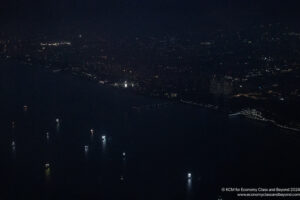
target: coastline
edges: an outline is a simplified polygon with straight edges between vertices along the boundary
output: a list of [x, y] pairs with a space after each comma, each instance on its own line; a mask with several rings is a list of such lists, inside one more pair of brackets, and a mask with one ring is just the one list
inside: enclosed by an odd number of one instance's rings
[[[253, 117], [242, 112], [246, 109], [242, 110], [234, 113], [224, 113], [229, 115], [227, 116], [229, 117], [238, 116], [242, 116], [247, 118], [250, 119], [267, 123], [270, 123], [276, 127], [283, 129], [284, 129], [295, 132], [300, 132], [300, 128], [293, 127], [283, 124], [278, 123], [274, 120], [263, 117], [263, 116], [262, 112], [260, 117]], [[156, 96], [146, 95], [143, 93], [138, 92], [131, 89], [130, 91], [134, 91], [136, 94], [144, 96], [153, 97], [172, 102], [176, 102], [189, 105], [205, 108], [210, 110], [223, 112], [220, 110], [218, 105], [208, 104], [206, 104], [190, 101], [182, 99], [172, 99], [161, 96]], [[88, 75], [84, 73], [82, 74], [76, 73], [68, 73], [71, 75], [77, 77], [81, 77], [86, 80], [90, 80], [95, 82], [96, 83], [98, 82], [97, 77], [92, 77], [89, 73]], [[42, 68], [47, 71], [56, 74], [54, 73], [68, 72], [68, 70], [62, 69], [53, 69], [49, 66], [45, 66]], [[108, 81], [109, 82], [103, 83], [99, 83], [103, 86], [107, 86], [113, 88], [123, 88], [119, 86], [115, 87], [113, 83]], [[32, 64], [24, 62], [23, 63], [19, 63], [21, 64], [32, 68]], [[3, 63], [4, 62], [8, 62], [9, 63], [13, 61], [9, 60], [1, 59]]]
[[[245, 113], [244, 111], [250, 110], [250, 109], [246, 109], [235, 113], [231, 113], [227, 115], [230, 117], [237, 116], [242, 116], [247, 118], [250, 119], [267, 123], [270, 123], [275, 126], [280, 128], [285, 129], [296, 132], [300, 132], [300, 129], [293, 127], [288, 126], [283, 124], [280, 124], [274, 120], [263, 117], [262, 113], [259, 113], [262, 115], [258, 116], [259, 117], [249, 114]], [[254, 109], [252, 109], [252, 110], [256, 110]]]

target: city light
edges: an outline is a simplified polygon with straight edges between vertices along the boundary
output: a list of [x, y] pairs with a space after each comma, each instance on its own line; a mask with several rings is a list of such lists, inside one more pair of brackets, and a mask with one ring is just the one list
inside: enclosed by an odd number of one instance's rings
[[63, 41], [59, 42], [54, 42], [44, 43], [40, 43], [41, 46], [70, 46], [71, 44], [71, 42]]

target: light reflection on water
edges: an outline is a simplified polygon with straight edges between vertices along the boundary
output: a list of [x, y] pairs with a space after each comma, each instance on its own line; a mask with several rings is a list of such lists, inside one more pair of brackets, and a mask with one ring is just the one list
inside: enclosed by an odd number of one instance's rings
[[60, 132], [60, 122], [57, 122], [56, 127], [56, 131], [59, 132]]
[[[55, 134], [55, 131], [57, 131], [57, 133], [66, 133], [68, 130], [68, 126], [66, 126], [70, 123], [67, 123], [69, 119], [67, 118], [65, 119], [63, 119], [63, 121], [59, 123], [56, 123], [52, 121], [46, 123], [52, 124], [50, 128], [49, 126], [49, 130], [51, 134], [51, 145], [47, 146], [46, 153], [47, 151], [46, 155], [50, 154], [49, 157], [50, 155], [49, 159], [53, 159], [61, 161], [61, 165], [56, 166], [58, 165], [54, 165], [55, 167], [50, 169], [51, 168], [44, 169], [43, 167], [41, 171], [40, 172], [42, 177], [44, 172], [45, 181], [49, 183], [51, 178], [51, 184], [53, 181], [53, 186], [55, 182], [56, 183], [57, 180], [61, 180], [59, 175], [60, 170], [64, 170], [59, 168], [61, 167], [59, 166], [66, 166], [70, 163], [68, 161], [74, 161], [76, 164], [79, 158], [81, 162], [82, 160], [83, 154], [82, 156], [83, 151], [82, 153], [83, 150], [85, 155], [85, 158], [88, 158], [89, 156], [89, 160], [85, 163], [88, 165], [83, 166], [78, 166], [78, 174], [81, 175], [86, 172], [85, 177], [91, 177], [90, 174], [90, 173], [95, 172], [90, 170], [91, 169], [90, 165], [95, 166], [95, 165], [101, 169], [105, 170], [105, 173], [97, 172], [96, 176], [102, 178], [101, 180], [104, 184], [106, 180], [105, 177], [103, 178], [99, 176], [103, 174], [107, 175], [106, 174], [106, 172], [109, 172], [107, 176], [109, 178], [110, 178], [109, 175], [112, 174], [116, 174], [120, 176], [116, 178], [119, 178], [122, 182], [123, 180], [126, 182], [125, 180], [134, 180], [138, 179], [136, 174], [140, 174], [136, 172], [135, 164], [138, 163], [139, 163], [143, 164], [146, 159], [143, 158], [141, 154], [136, 155], [136, 152], [139, 152], [139, 150], [143, 150], [144, 147], [141, 145], [135, 145], [135, 143], [133, 143], [132, 149], [128, 148], [127, 150], [126, 148], [126, 157], [124, 156], [122, 156], [122, 152], [117, 149], [117, 151], [114, 147], [115, 143], [114, 142], [116, 141], [121, 143], [117, 145], [116, 146], [120, 148], [120, 149], [125, 148], [126, 144], [126, 139], [124, 143], [120, 138], [121, 138], [124, 136], [120, 134], [121, 135], [116, 134], [113, 130], [114, 127], [109, 127], [114, 125], [107, 125], [108, 132], [105, 131], [101, 132], [99, 131], [100, 134], [98, 134], [98, 131], [93, 134], [95, 135], [90, 135], [90, 140], [93, 141], [93, 144], [87, 144], [90, 145], [90, 153], [87, 151], [84, 151], [84, 149], [81, 145], [82, 145], [82, 140], [77, 140], [77, 134], [76, 136], [74, 133], [74, 136], [70, 141], [68, 137], [61, 137], [61, 135], [59, 134]], [[172, 131], [176, 132], [171, 134], [175, 136], [167, 137], [159, 137], [165, 132], [154, 132], [159, 129], [149, 129], [152, 130], [148, 132], [150, 132], [154, 131], [153, 132], [154, 137], [158, 137], [159, 138], [161, 142], [157, 142], [158, 148], [156, 149], [164, 148], [164, 146], [162, 145], [169, 144], [170, 139], [174, 140], [174, 144], [173, 143], [172, 141], [170, 144], [170, 150], [167, 150], [166, 154], [167, 153], [173, 153], [175, 144], [182, 144], [183, 141], [179, 140], [181, 139], [176, 140], [178, 139], [181, 133], [176, 133], [177, 124], [175, 123], [177, 122], [176, 120], [174, 124], [173, 117], [171, 120], [171, 118], [165, 121], [163, 121], [167, 118], [159, 118], [158, 116], [158, 119], [162, 119], [163, 120], [160, 120], [167, 124], [170, 123], [172, 123], [172, 127], [175, 126], [173, 127], [175, 128], [170, 128], [170, 131]], [[22, 127], [22, 123], [18, 122], [20, 121], [16, 121], [18, 126], [15, 127], [17, 128], [14, 128], [15, 124], [11, 125], [13, 126], [11, 133], [12, 132], [13, 139], [15, 139], [17, 140], [18, 150], [18, 157], [17, 157], [19, 160], [19, 157], [22, 158], [22, 154], [24, 151], [25, 153], [27, 149], [24, 149], [23, 151], [24, 146], [26, 148], [28, 148], [32, 146], [27, 144], [28, 142], [31, 144], [36, 141], [32, 139], [34, 136], [32, 131], [28, 129], [26, 133], [27, 134], [18, 134], [19, 132], [19, 127]], [[193, 197], [197, 196], [198, 193], [197, 188], [198, 190], [198, 185], [197, 178], [195, 177], [192, 178], [194, 179], [186, 179], [186, 177], [183, 177], [181, 181], [178, 182], [180, 183], [170, 183], [170, 188], [174, 186], [176, 189], [179, 184], [180, 188], [180, 195], [182, 195], [188, 199], [193, 199]], [[130, 131], [128, 131], [129, 128], [131, 132], [132, 130], [132, 135], [130, 134], [128, 134], [127, 138], [132, 139], [129, 137], [134, 137], [138, 136], [137, 139], [138, 142], [141, 142], [141, 144], [146, 144], [145, 140], [147, 139], [140, 136], [140, 133], [135, 133], [138, 132], [139, 132], [141, 127], [140, 127], [137, 129], [136, 129], [131, 126], [129, 126], [130, 124], [136, 122], [136, 115], [130, 113], [130, 114], [127, 120], [127, 117], [126, 120], [124, 123], [124, 134]], [[60, 148], [57, 150], [56, 146], [57, 147], [61, 147], [58, 145], [63, 144], [70, 144], [68, 143], [72, 144], [69, 146], [76, 149], [75, 150], [74, 152], [79, 154], [80, 155], [75, 154], [75, 155], [72, 154], [73, 157], [70, 158], [70, 160], [68, 158], [66, 161], [60, 158], [57, 152], [60, 152]], [[155, 119], [151, 119], [148, 121], [148, 113], [144, 114], [147, 116], [143, 116], [142, 112], [140, 112], [138, 116], [138, 117], [141, 116], [142, 124], [143, 124], [145, 120], [145, 124], [152, 123], [158, 123], [159, 126], [158, 128], [160, 129], [160, 122], [159, 124]], [[151, 165], [141, 165], [141, 170], [149, 171], [154, 174], [155, 173], [160, 171], [156, 171], [156, 168], [151, 169]], [[87, 140], [89, 140], [88, 132], [85, 131], [87, 130], [78, 130], [78, 132], [83, 133], [84, 133], [83, 137], [81, 137], [81, 134], [79, 138], [86, 138], [87, 136]], [[7, 145], [10, 149], [11, 147], [11, 156], [12, 154], [15, 158], [16, 156], [16, 145], [15, 147]], [[208, 129], [213, 127], [213, 125], [210, 125], [210, 121], [208, 119], [209, 123], [208, 127], [201, 127], [195, 126], [194, 128], [197, 130], [201, 128], [201, 130], [204, 129], [206, 130], [206, 128]], [[173, 161], [171, 157], [170, 160], [167, 157], [166, 161], [164, 161], [161, 163], [162, 167], [168, 166], [170, 165], [166, 162], [170, 161]], [[73, 153], [72, 148], [70, 151], [68, 146], [67, 145], [64, 147], [68, 147], [68, 148], [62, 148], [63, 153], [67, 150], [66, 154], [63, 154], [64, 155], [68, 155], [69, 152]], [[174, 165], [174, 169], [177, 170], [185, 170], [183, 166], [179, 165]], [[40, 153], [38, 154], [34, 154], [37, 156], [34, 158], [39, 159], [44, 159], [43, 156], [45, 154]], [[190, 163], [192, 166], [192, 163], [195, 168], [197, 167], [201, 168], [201, 165], [202, 163], [199, 164], [198, 162], [194, 162]], [[195, 140], [194, 139], [195, 143], [192, 142], [191, 145], [195, 145], [195, 147], [202, 146], [198, 144], [200, 140]], [[22, 140], [18, 138], [19, 137], [23, 135], [23, 136], [26, 135], [29, 139], [27, 140]], [[119, 166], [121, 163], [122, 170], [120, 174], [120, 171], [119, 167], [120, 166], [116, 167], [110, 164], [114, 164], [117, 163]], [[178, 163], [184, 162], [186, 160], [179, 156]], [[198, 158], [198, 152], [195, 152], [197, 153], [191, 155], [192, 158]], [[20, 185], [16, 191], [23, 190], [22, 184], [18, 184]], [[101, 138], [102, 134], [102, 133], [106, 135], [108, 137], [104, 140]], [[118, 191], [118, 189], [123, 189], [118, 187], [117, 185], [116, 188], [112, 188], [112, 191]], [[175, 116], [177, 117], [176, 113], [179, 112], [181, 113], [181, 106], [178, 112], [176, 109], [178, 108], [174, 109], [176, 111], [174, 115]], [[34, 176], [36, 172], [32, 170], [32, 172], [30, 171], [32, 177], [34, 177]], [[210, 137], [206, 138], [206, 136], [202, 136], [208, 141], [212, 141], [210, 140], [211, 138]], [[22, 162], [13, 162], [13, 164], [22, 164]], [[20, 177], [16, 182], [17, 184], [21, 181], [22, 181]], [[181, 131], [181, 125], [179, 125], [178, 132]], [[6, 132], [8, 133], [6, 138], [10, 138], [9, 133], [9, 131]], [[96, 155], [96, 157], [94, 153], [96, 148], [98, 150]], [[55, 191], [51, 191], [51, 193], [58, 194], [60, 194]], [[159, 114], [165, 115], [164, 114], [168, 115], [164, 112], [160, 113], [156, 113]], [[184, 121], [182, 127], [185, 127], [186, 123]], [[148, 155], [155, 155], [156, 151], [154, 151], [153, 154], [148, 153], [150, 154]], [[74, 147], [73, 144], [79, 144], [78, 146]], [[94, 156], [99, 160], [95, 160], [95, 162], [94, 163]], [[135, 186], [135, 183], [131, 183], [134, 185], [130, 185], [130, 187]], [[120, 122], [116, 120], [116, 124], [120, 124]], [[78, 176], [78, 180], [80, 180], [82, 176]], [[88, 103], [83, 102], [84, 105], [88, 105]], [[166, 126], [162, 125], [161, 126], [163, 127], [162, 130], [166, 130], [163, 128]], [[146, 130], [145, 135], [146, 137], [148, 133]], [[206, 147], [205, 143], [203, 143], [204, 148], [206, 148]], [[69, 180], [70, 175], [65, 179]], [[70, 129], [70, 132], [74, 131], [74, 129]], [[18, 136], [18, 137], [14, 137], [15, 133], [13, 132], [16, 132], [16, 136]], [[181, 119], [181, 114], [179, 118], [178, 116], [178, 120]], [[81, 123], [83, 124], [87, 122], [83, 121]], [[61, 142], [57, 144], [56, 145], [56, 141]], [[235, 150], [235, 147], [241, 147], [239, 146], [233, 146]], [[233, 156], [235, 155], [235, 151], [233, 151]], [[49, 140], [49, 137], [46, 136], [47, 140]], [[64, 141], [64, 139], [68, 140], [68, 142]], [[211, 143], [209, 143], [208, 142], [208, 146], [211, 145]], [[215, 160], [220, 162], [223, 160]], [[182, 151], [185, 152], [192, 152], [190, 151]], [[216, 155], [218, 155], [219, 152], [217, 151]], [[216, 154], [212, 153], [212, 157], [213, 156]], [[212, 138], [214, 136], [213, 132], [212, 134]], [[77, 150], [79, 146], [79, 153]], [[152, 186], [150, 185], [146, 185], [145, 183], [145, 186]], [[198, 135], [197, 137], [195, 136], [196, 139], [198, 139]], [[214, 146], [215, 144], [215, 142], [212, 143]], [[161, 184], [163, 187], [163, 184], [159, 183], [156, 184]], [[112, 116], [108, 115], [108, 118]], [[192, 122], [194, 121], [191, 121], [191, 125], [192, 127]], [[114, 140], [110, 139], [112, 138], [112, 135]], [[9, 142], [6, 142], [6, 144], [9, 144]], [[118, 162], [114, 162], [116, 159]], [[67, 185], [61, 185], [64, 187]], [[12, 127], [7, 127], [7, 129], [10, 128]], [[191, 140], [187, 140], [186, 142], [190, 141]], [[30, 180], [27, 182], [31, 183]], [[81, 124], [77, 126], [82, 126]], [[165, 141], [165, 138], [169, 138], [167, 139]], [[100, 160], [102, 162], [97, 162]], [[166, 134], [169, 134], [167, 131]], [[109, 159], [107, 159], [108, 157], [109, 154]], [[90, 183], [87, 183], [88, 187], [89, 186], [88, 184]], [[42, 127], [43, 129], [46, 127]], [[57, 138], [57, 136], [59, 137], [61, 138]], [[230, 144], [232, 143], [228, 143], [228, 145]], [[33, 162], [37, 162], [39, 161], [35, 161]], [[62, 126], [62, 127], [59, 126], [63, 125]], [[237, 130], [239, 130], [238, 127]], [[147, 160], [146, 163], [148, 163]], [[191, 118], [186, 118], [189, 119]], [[133, 122], [130, 121], [132, 120]], [[150, 121], [153, 120], [155, 121]], [[9, 123], [8, 126], [10, 125]], [[120, 129], [115, 129], [118, 130]], [[227, 146], [227, 141], [226, 144]], [[194, 149], [197, 150], [199, 149]], [[213, 152], [215, 151], [210, 151]], [[52, 175], [53, 177], [50, 176]], [[22, 143], [23, 141], [23, 145]], [[112, 150], [112, 154], [111, 152]], [[100, 153], [100, 157], [99, 155]], [[127, 168], [126, 166], [127, 164]], [[51, 171], [52, 169], [52, 173]], [[194, 184], [193, 182], [194, 180]]]
[[189, 200], [187, 199], [192, 199], [192, 179], [191, 178], [187, 179], [186, 187], [187, 185], [186, 190], [186, 199]]
[[45, 169], [45, 179], [47, 183], [49, 183], [51, 179], [51, 172], [50, 167], [49, 167]]
[[102, 152], [104, 155], [106, 151], [107, 141], [106, 137], [103, 137], [102, 135]]
[[125, 180], [126, 170], [127, 161], [125, 152], [123, 152], [122, 155], [122, 170], [121, 171], [122, 175], [120, 176], [120, 180], [123, 181]]
[[16, 146], [12, 146], [12, 158], [15, 159], [16, 159]]
[[89, 146], [85, 145], [84, 148], [84, 154], [86, 159], [88, 159]]
[[94, 134], [91, 134], [90, 137], [91, 142], [95, 141], [94, 140]]
[[50, 136], [49, 132], [46, 132], [46, 138], [48, 142], [50, 138]]
[[127, 160], [126, 158], [126, 154], [124, 151], [122, 154], [122, 167], [124, 172], [125, 172]]

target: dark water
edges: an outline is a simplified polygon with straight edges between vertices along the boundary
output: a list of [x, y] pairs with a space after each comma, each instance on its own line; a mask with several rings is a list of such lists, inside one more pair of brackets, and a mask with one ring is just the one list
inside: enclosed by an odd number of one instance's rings
[[[290, 187], [299, 185], [300, 175], [299, 170], [300, 164], [299, 159], [300, 137], [296, 134], [261, 123], [241, 118], [229, 118], [224, 115], [200, 108], [174, 103], [158, 108], [150, 108], [132, 109], [132, 106], [139, 106], [170, 102], [135, 95], [127, 91], [99, 86], [92, 82], [61, 73], [52, 73], [20, 65], [1, 64], [0, 89], [0, 144], [1, 156], [0, 199], [131, 199], [219, 199], [233, 199], [220, 191], [220, 187], [281, 187]], [[187, 172], [192, 172], [192, 179], [187, 179]], [[50, 163], [50, 169], [45, 169], [45, 163]], [[89, 149], [86, 153], [83, 145], [88, 145]], [[28, 110], [24, 112], [23, 105], [28, 105]], [[105, 142], [101, 138], [102, 134], [107, 136]], [[59, 127], [56, 122], [56, 118], [60, 119]], [[94, 134], [89, 133], [91, 128], [95, 130]], [[49, 131], [49, 140], [45, 133]], [[12, 129], [12, 121], [16, 122]], [[15, 148], [11, 145], [15, 140]], [[126, 157], [121, 155], [126, 151]]]

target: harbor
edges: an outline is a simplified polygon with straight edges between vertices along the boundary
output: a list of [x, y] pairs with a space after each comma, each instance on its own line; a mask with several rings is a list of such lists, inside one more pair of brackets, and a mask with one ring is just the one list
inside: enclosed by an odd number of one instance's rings
[[[0, 137], [2, 166], [0, 183], [4, 185], [0, 200], [9, 197], [15, 199], [92, 199], [96, 197], [103, 199], [216, 199], [222, 197], [221, 187], [237, 184], [242, 185], [254, 185], [258, 182], [267, 187], [272, 184], [284, 186], [296, 184], [300, 177], [298, 170], [300, 164], [296, 158], [300, 137], [296, 134], [286, 134], [292, 132], [266, 124], [240, 118], [231, 118], [207, 108], [187, 105], [180, 103], [170, 103], [166, 100], [145, 97], [106, 87], [75, 77], [61, 73], [49, 73], [43, 70], [20, 65], [8, 65], [1, 69], [1, 103], [0, 124], [1, 132]], [[132, 108], [135, 106], [141, 108], [139, 112]], [[286, 162], [277, 162], [282, 159]]]

